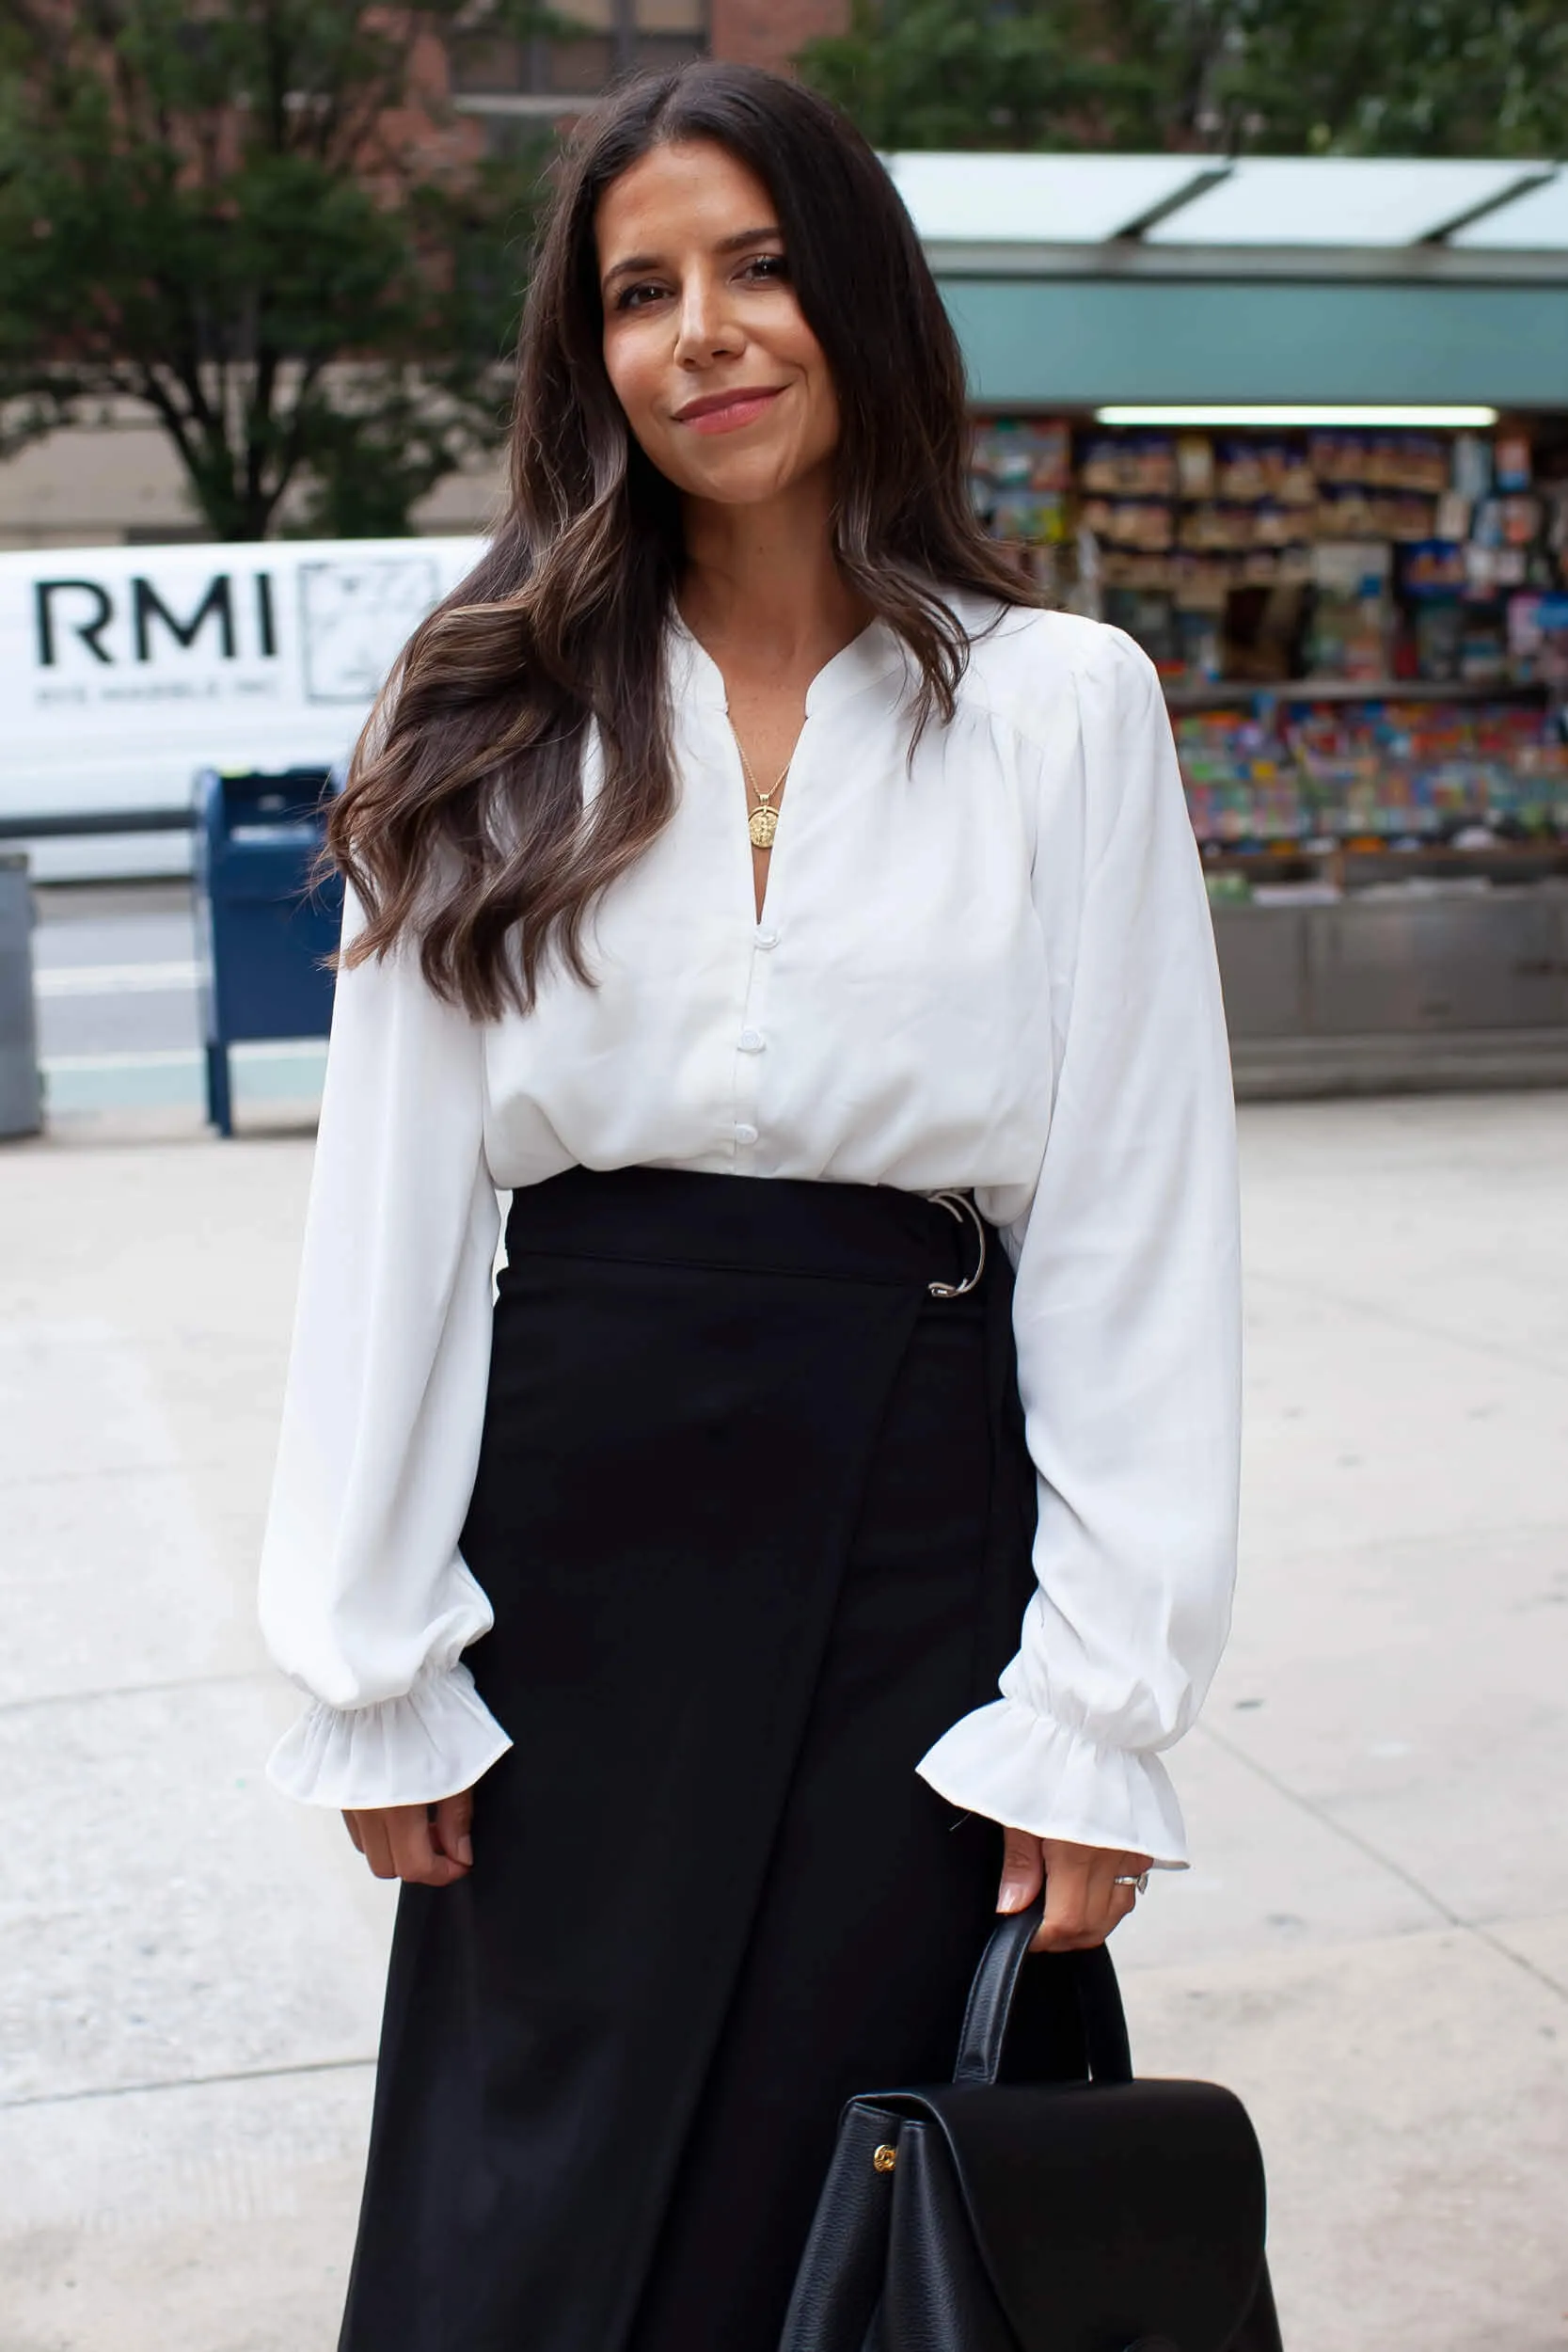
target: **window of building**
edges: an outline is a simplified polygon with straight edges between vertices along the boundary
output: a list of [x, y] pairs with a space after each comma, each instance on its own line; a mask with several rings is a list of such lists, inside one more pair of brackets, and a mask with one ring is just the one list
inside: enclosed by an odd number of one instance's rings
[[569, 0], [559, 11], [564, 28], [558, 34], [517, 38], [489, 30], [481, 15], [450, 41], [450, 62], [453, 98], [461, 110], [497, 119], [549, 115], [571, 102], [594, 94], [623, 71], [664, 69], [706, 54], [708, 44], [707, 0]]

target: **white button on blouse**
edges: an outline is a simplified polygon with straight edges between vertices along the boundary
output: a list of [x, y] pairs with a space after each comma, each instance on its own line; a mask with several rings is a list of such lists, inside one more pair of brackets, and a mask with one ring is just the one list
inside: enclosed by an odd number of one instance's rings
[[[1239, 1417], [1238, 1248], [1229, 1066], [1207, 905], [1161, 692], [1147, 658], [1120, 633], [1070, 616], [1011, 610], [975, 642], [952, 723], [930, 725], [910, 759], [904, 651], [885, 626], [872, 626], [813, 680], [757, 921], [742, 776], [718, 669], [677, 622], [669, 638], [678, 806], [667, 830], [600, 901], [586, 934], [596, 987], [549, 970], [533, 1014], [480, 1025], [432, 997], [406, 950], [340, 979], [288, 1391], [261, 1579], [263, 1626], [274, 1654], [312, 1702], [273, 1757], [273, 1778], [303, 1800], [356, 1807], [431, 1800], [472, 1784], [509, 1745], [461, 1661], [491, 1613], [456, 1547], [479, 1454], [501, 1191], [580, 1166], [635, 1165], [974, 1192], [1013, 1259], [1020, 1386], [1039, 1488], [1036, 1596], [996, 1699], [953, 1724], [917, 1767], [955, 1804], [1041, 1834], [1184, 1860], [1181, 1817], [1159, 1755], [1191, 1724], [1224, 1643], [1234, 1562]], [[955, 600], [971, 631], [986, 631], [995, 609]]]

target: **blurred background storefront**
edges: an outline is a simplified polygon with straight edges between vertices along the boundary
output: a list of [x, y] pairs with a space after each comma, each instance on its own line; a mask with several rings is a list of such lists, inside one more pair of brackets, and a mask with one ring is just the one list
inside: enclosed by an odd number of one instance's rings
[[1216, 916], [1240, 1077], [1250, 1089], [1568, 1075], [1568, 172], [1496, 162], [915, 154], [893, 162], [962, 335], [975, 396], [974, 502], [1025, 570], [1072, 608], [1125, 628], [1146, 646], [1164, 678]]

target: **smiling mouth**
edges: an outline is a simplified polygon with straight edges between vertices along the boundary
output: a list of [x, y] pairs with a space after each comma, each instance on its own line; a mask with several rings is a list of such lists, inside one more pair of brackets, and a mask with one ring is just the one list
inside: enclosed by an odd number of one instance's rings
[[693, 402], [676, 413], [675, 421], [698, 433], [714, 434], [738, 429], [761, 416], [779, 396], [784, 388], [754, 388], [708, 396]]

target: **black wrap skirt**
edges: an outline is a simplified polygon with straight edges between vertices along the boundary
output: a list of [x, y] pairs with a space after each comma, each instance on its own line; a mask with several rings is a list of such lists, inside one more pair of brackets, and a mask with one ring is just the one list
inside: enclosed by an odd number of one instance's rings
[[991, 1920], [1002, 1844], [994, 1823], [958, 1813], [915, 1775], [921, 1753], [963, 1712], [993, 1696], [1030, 1593], [1034, 1490], [1017, 1391], [1007, 1263], [993, 1232], [977, 1284], [954, 1297], [980, 1257], [977, 1223], [923, 1197], [885, 1188], [641, 1169], [568, 1173], [514, 1196], [480, 1463], [462, 1548], [495, 1608], [494, 1630], [468, 1653], [481, 1692], [515, 1743], [476, 1789], [473, 1872], [452, 1889], [403, 1888], [394, 1936], [369, 2167], [341, 2352], [772, 2352], [844, 2100], [857, 2092], [949, 2074], [967, 1985]]

